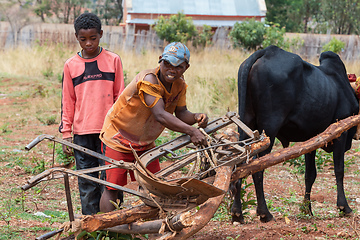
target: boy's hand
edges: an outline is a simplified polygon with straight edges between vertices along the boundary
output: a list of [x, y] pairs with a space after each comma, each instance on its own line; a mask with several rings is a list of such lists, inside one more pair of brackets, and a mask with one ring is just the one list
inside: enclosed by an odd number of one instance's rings
[[195, 120], [198, 124], [199, 127], [204, 128], [207, 126], [208, 122], [208, 116], [206, 114], [202, 113], [195, 113], [195, 117], [194, 115]]
[[192, 143], [196, 146], [201, 145], [205, 145], [206, 143], [206, 137], [199, 129], [195, 128], [194, 129], [190, 135], [190, 139]]
[[[73, 154], [72, 148], [65, 145], [62, 145], [62, 149], [64, 154], [69, 157], [70, 156], [74, 155]], [[68, 138], [62, 139], [69, 142], [72, 143], [72, 137]]]

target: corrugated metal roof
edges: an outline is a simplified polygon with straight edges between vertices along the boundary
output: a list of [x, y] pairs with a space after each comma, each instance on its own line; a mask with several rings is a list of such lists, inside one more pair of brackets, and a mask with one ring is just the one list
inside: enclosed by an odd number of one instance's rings
[[[240, 22], [242, 21], [228, 20], [193, 20], [194, 25], [199, 26], [207, 25], [213, 27], [233, 27], [236, 22]], [[128, 20], [127, 23], [134, 24], [141, 24], [152, 25], [155, 23], [156, 19], [131, 19], [133, 20]]]
[[183, 11], [184, 14], [191, 15], [209, 15], [232, 16], [265, 16], [266, 12], [266, 8], [264, 11], [264, 0], [175, 0], [153, 0], [149, 1], [143, 0], [132, 0], [132, 9], [129, 9], [129, 13], [137, 13], [170, 14], [176, 14], [180, 11]]

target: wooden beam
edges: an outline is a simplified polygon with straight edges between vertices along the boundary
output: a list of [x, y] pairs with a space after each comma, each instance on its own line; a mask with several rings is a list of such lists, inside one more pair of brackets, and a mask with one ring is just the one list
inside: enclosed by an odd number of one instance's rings
[[306, 153], [308, 153], [327, 145], [327, 144], [335, 139], [340, 137], [342, 133], [348, 130], [353, 127], [357, 126], [360, 122], [360, 115], [355, 115], [342, 120], [332, 124], [323, 132], [316, 136], [304, 142], [299, 142], [295, 144], [291, 147], [281, 149], [256, 159], [251, 160], [248, 164], [244, 164], [239, 166], [236, 171], [232, 174], [231, 181], [234, 181], [241, 178], [244, 178], [252, 174], [288, 160], [298, 157]]

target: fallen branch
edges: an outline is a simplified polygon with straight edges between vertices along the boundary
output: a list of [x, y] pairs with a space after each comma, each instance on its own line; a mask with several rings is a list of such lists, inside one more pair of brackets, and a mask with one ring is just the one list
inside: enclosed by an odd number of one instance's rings
[[322, 133], [304, 142], [300, 142], [295, 144], [291, 147], [281, 149], [256, 159], [251, 160], [248, 164], [244, 164], [237, 168], [237, 170], [232, 174], [231, 181], [246, 177], [257, 172], [265, 169], [285, 161], [291, 159], [298, 157], [302, 155], [313, 151], [326, 145], [333, 140], [341, 136], [342, 133], [359, 124], [360, 122], [360, 115], [355, 115], [342, 120], [332, 124]]
[[136, 221], [140, 219], [144, 219], [153, 218], [158, 215], [159, 209], [154, 207], [149, 206], [143, 204], [127, 209], [119, 210], [101, 214], [93, 215], [87, 215], [81, 219], [81, 229], [90, 232], [103, 229], [112, 227], [123, 224], [128, 224]]

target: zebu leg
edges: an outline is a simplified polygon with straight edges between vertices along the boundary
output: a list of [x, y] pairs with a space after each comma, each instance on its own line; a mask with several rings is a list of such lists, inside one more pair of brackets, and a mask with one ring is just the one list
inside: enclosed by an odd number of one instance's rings
[[334, 149], [333, 153], [334, 165], [334, 170], [336, 179], [337, 191], [337, 206], [340, 210], [342, 212], [345, 214], [351, 214], [352, 210], [349, 206], [346, 199], [343, 182], [344, 176], [344, 156], [346, 145], [345, 141], [347, 133], [343, 133], [340, 138], [334, 141]]
[[257, 202], [257, 215], [261, 217], [260, 218], [261, 222], [268, 222], [272, 220], [273, 218], [273, 216], [269, 211], [267, 207], [266, 202], [264, 195], [263, 182], [263, 170], [252, 175], [255, 188], [256, 192]]
[[239, 179], [234, 182], [232, 182], [230, 187], [231, 193], [234, 199], [233, 202], [231, 209], [232, 222], [238, 222], [242, 224], [244, 224], [245, 223], [242, 211], [241, 194], [241, 187], [242, 179]]
[[302, 207], [300, 208], [303, 213], [313, 215], [311, 207], [311, 203], [310, 198], [311, 190], [317, 176], [316, 166], [315, 161], [316, 150], [305, 155], [305, 193]]

